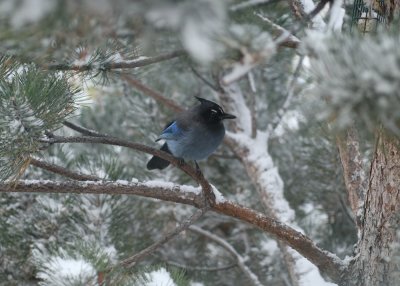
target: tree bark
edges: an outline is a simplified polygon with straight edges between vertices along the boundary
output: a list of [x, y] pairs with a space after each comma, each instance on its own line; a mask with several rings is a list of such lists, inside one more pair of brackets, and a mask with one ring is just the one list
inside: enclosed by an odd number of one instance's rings
[[349, 272], [345, 278], [344, 285], [375, 286], [398, 285], [399, 281], [395, 281], [393, 274], [397, 264], [393, 262], [394, 243], [398, 242], [399, 234], [397, 231], [400, 217], [400, 203], [399, 199], [400, 189], [400, 141], [389, 137], [381, 130], [378, 135], [374, 158], [371, 165], [369, 183], [364, 205], [364, 214], [361, 223], [361, 228], [359, 240], [356, 250], [354, 261], [350, 265]]
[[354, 125], [346, 130], [346, 134], [343, 136], [338, 135], [336, 138], [337, 145], [343, 170], [343, 175], [348, 195], [349, 203], [353, 213], [354, 219], [359, 230], [361, 224], [364, 206], [363, 206], [365, 199], [365, 195], [367, 187], [367, 177], [365, 173], [359, 146], [358, 133]]

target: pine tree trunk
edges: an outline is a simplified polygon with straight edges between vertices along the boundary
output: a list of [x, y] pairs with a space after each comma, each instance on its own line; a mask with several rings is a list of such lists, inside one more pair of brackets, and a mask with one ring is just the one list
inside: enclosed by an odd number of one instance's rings
[[398, 242], [399, 235], [396, 231], [399, 224], [400, 212], [400, 202], [399, 198], [400, 190], [400, 141], [388, 137], [382, 132], [380, 132], [373, 160], [371, 166], [367, 192], [364, 205], [364, 212], [362, 218], [358, 243], [355, 255], [356, 258], [351, 265], [348, 274], [345, 278], [344, 285], [374, 286], [399, 285], [400, 281], [395, 281], [393, 274], [396, 266], [393, 260], [393, 243]]

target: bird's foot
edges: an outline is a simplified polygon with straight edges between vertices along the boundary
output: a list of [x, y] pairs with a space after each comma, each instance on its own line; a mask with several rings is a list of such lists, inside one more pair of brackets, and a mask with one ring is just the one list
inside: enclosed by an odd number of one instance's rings
[[185, 163], [184, 159], [183, 158], [179, 158], [178, 165], [178, 167], [182, 167]]
[[203, 175], [201, 170], [197, 162], [198, 161], [194, 161], [195, 163], [197, 176], [198, 175], [200, 175], [198, 176]]

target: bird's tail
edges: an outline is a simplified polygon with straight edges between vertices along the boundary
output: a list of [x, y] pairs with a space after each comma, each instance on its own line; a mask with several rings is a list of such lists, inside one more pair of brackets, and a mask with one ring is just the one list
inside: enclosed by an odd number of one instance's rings
[[[146, 166], [148, 170], [159, 169], [161, 170], [167, 167], [170, 163], [170, 162], [159, 157], [155, 156], [153, 156], [149, 161]], [[170, 150], [168, 148], [167, 143], [164, 143], [160, 150], [167, 152], [171, 154]]]

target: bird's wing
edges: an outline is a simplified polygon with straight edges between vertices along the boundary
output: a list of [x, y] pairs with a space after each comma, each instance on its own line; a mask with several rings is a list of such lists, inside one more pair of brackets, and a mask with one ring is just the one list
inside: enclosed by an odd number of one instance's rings
[[156, 141], [158, 141], [162, 139], [169, 140], [176, 140], [181, 136], [182, 136], [184, 130], [178, 126], [177, 122], [176, 121], [172, 121], [174, 122], [169, 123], [163, 131], [162, 133]]

